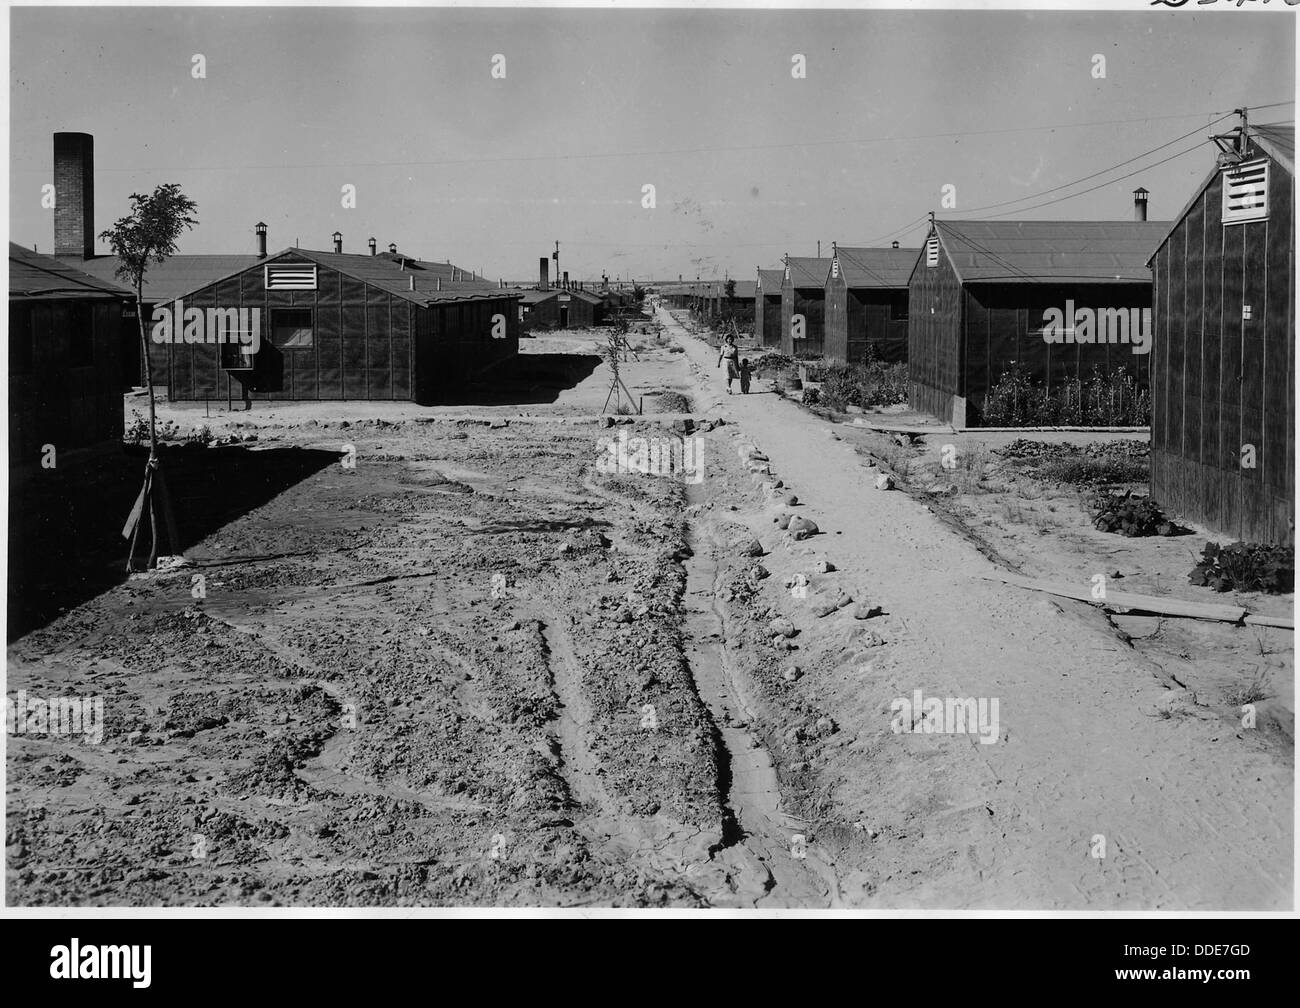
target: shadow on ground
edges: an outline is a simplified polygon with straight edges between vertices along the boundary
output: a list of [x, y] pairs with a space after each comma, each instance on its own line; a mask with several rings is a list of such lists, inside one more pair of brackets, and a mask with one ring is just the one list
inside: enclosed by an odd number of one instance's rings
[[[20, 480], [11, 473], [9, 520], [8, 612], [7, 637], [11, 641], [123, 581], [128, 544], [120, 532], [141, 486], [148, 448], [115, 446], [74, 459], [61, 460], [57, 469], [39, 471]], [[338, 460], [336, 452], [295, 448], [252, 450], [236, 446], [161, 449], [182, 550], [190, 548], [227, 523], [267, 503], [281, 492]]]
[[449, 405], [526, 405], [549, 404], [557, 401], [562, 393], [575, 387], [591, 376], [602, 361], [600, 356], [593, 354], [558, 353], [554, 354], [523, 354], [481, 376], [479, 380], [453, 392], [440, 404]]

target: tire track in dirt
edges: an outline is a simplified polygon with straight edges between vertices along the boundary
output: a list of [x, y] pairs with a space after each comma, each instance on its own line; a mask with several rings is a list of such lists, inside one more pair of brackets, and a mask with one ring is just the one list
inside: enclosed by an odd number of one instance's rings
[[[742, 675], [726, 656], [726, 618], [718, 599], [720, 575], [716, 559], [716, 525], [709, 521], [692, 525], [693, 557], [687, 562], [686, 625], [689, 637], [688, 659], [696, 687], [713, 720], [721, 777], [720, 788], [728, 819], [724, 824], [722, 843], [713, 852], [714, 859], [734, 869], [737, 891], [758, 906], [764, 903], [788, 907], [827, 907], [839, 905], [841, 893], [834, 868], [806, 843], [806, 823], [782, 811], [782, 796], [774, 764], [754, 726], [760, 721]], [[691, 487], [692, 504], [706, 497], [697, 485]]]
[[559, 772], [567, 784], [572, 798], [598, 815], [613, 812], [615, 805], [600, 778], [599, 763], [586, 742], [585, 735], [591, 716], [590, 706], [585, 700], [582, 684], [582, 667], [573, 650], [568, 633], [561, 627], [559, 612], [548, 606], [537, 606], [541, 619], [541, 631], [546, 644], [546, 656], [552, 679], [552, 688], [560, 704], [553, 740], [559, 762]]

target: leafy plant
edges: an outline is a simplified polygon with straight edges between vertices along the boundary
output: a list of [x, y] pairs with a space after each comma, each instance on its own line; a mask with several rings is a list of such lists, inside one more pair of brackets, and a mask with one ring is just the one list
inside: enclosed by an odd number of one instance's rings
[[1294, 584], [1294, 548], [1277, 545], [1237, 542], [1224, 546], [1206, 541], [1201, 558], [1189, 575], [1190, 583], [1220, 591], [1255, 591], [1275, 594], [1292, 593]]
[[1137, 537], [1157, 535], [1164, 536], [1176, 535], [1181, 531], [1180, 527], [1167, 518], [1155, 502], [1146, 497], [1135, 497], [1130, 490], [1118, 495], [1103, 490], [1094, 497], [1093, 506], [1096, 511], [1093, 517], [1094, 527], [1103, 532], [1115, 533], [1130, 537]]
[[1013, 361], [986, 395], [983, 416], [986, 425], [1008, 427], [1035, 426], [1147, 426], [1150, 421], [1150, 395], [1147, 389], [1139, 387], [1132, 373], [1122, 367], [1106, 373], [1095, 367], [1086, 383], [1077, 378], [1055, 383], [1050, 389], [1035, 380], [1024, 365]]
[[1029, 405], [1034, 383], [1024, 366], [1012, 361], [1008, 370], [1003, 372], [998, 382], [989, 389], [985, 400], [984, 415], [987, 425], [1009, 427], [1037, 425], [1037, 419], [1030, 419]]

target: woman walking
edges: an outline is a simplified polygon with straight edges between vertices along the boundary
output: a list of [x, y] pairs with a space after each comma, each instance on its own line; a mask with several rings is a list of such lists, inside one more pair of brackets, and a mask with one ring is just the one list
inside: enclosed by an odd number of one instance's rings
[[738, 350], [734, 336], [728, 334], [720, 350], [719, 367], [725, 359], [727, 365], [726, 378], [728, 395], [732, 394], [732, 381], [739, 377], [738, 358]]

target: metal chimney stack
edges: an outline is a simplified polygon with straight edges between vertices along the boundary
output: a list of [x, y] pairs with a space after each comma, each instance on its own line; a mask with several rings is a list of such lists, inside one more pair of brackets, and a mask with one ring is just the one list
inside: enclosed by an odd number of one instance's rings
[[1147, 221], [1148, 200], [1149, 192], [1144, 188], [1140, 187], [1133, 191], [1134, 199], [1134, 221], [1143, 222]]
[[549, 291], [549, 257], [539, 257], [539, 282], [538, 289], [542, 291]]

